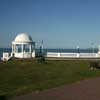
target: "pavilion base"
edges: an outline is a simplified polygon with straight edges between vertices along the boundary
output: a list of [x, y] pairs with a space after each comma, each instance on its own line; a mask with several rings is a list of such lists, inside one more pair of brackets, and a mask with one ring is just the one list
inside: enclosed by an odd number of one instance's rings
[[27, 58], [25, 59], [30, 58], [35, 58], [35, 52], [31, 53], [27, 52], [29, 53], [24, 52], [26, 53], [15, 53], [14, 56], [16, 58]]

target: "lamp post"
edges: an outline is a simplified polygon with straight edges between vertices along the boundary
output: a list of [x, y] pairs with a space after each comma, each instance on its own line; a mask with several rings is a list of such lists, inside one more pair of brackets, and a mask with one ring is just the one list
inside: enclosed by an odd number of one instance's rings
[[77, 46], [77, 53], [80, 53], [79, 46]]

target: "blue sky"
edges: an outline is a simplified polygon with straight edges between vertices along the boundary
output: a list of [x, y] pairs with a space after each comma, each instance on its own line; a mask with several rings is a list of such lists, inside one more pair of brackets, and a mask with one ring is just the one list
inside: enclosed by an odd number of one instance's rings
[[78, 44], [80, 47], [81, 48], [87, 48], [91, 47], [91, 43], [94, 43], [94, 46], [97, 47], [100, 43], [100, 0], [0, 0], [0, 47], [6, 47], [11, 45], [11, 42], [18, 33], [22, 32], [26, 32], [32, 36], [33, 40], [37, 42], [38, 41], [44, 40], [44, 46], [47, 48], [75, 48]]

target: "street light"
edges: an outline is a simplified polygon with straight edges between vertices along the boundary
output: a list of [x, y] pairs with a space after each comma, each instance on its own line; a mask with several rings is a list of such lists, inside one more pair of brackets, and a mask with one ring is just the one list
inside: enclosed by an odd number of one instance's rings
[[80, 53], [79, 46], [77, 46], [77, 52]]

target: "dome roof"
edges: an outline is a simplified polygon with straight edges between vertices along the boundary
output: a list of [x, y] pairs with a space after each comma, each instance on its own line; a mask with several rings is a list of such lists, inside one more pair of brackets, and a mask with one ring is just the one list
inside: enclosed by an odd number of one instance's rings
[[20, 33], [22, 34], [18, 34], [15, 39], [14, 42], [23, 43], [29, 42], [33, 42], [32, 37], [31, 39], [31, 35], [30, 37], [29, 35], [25, 33]]

